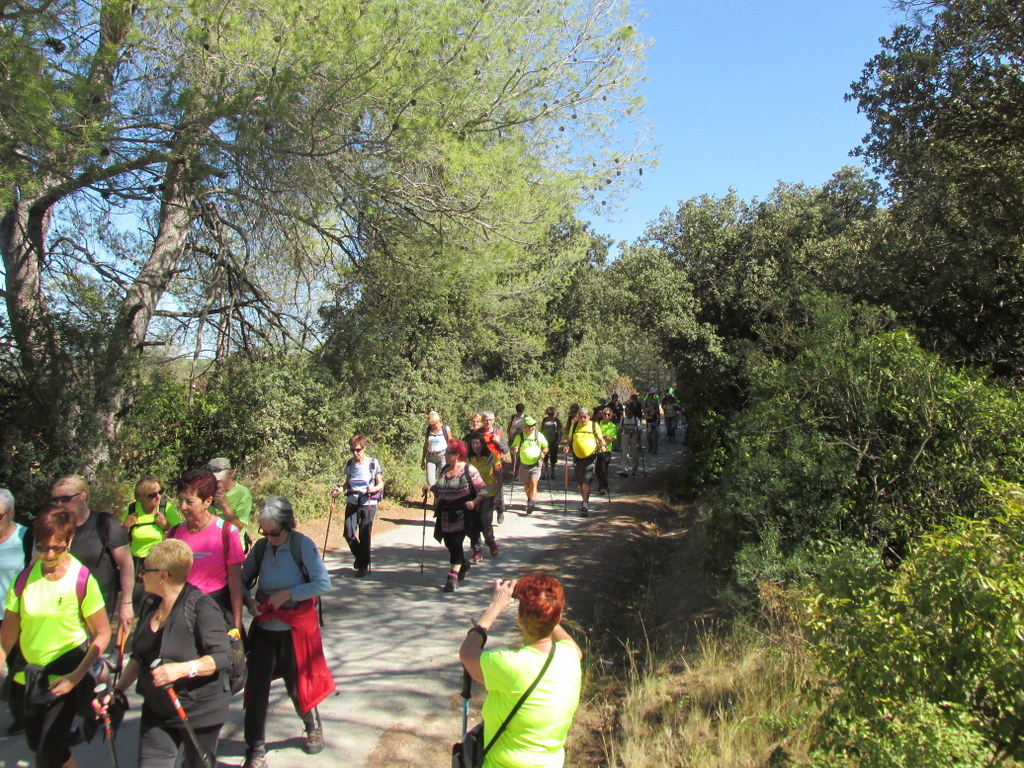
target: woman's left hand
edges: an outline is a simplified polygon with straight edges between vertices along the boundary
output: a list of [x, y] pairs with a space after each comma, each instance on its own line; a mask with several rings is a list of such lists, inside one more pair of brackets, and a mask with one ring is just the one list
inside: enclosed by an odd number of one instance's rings
[[283, 590], [279, 590], [269, 597], [269, 603], [275, 610], [281, 607], [285, 603], [292, 599], [291, 590], [287, 589]]
[[517, 581], [515, 580], [499, 580], [495, 582], [494, 594], [492, 600], [492, 605], [501, 610], [505, 608], [513, 602], [513, 596]]

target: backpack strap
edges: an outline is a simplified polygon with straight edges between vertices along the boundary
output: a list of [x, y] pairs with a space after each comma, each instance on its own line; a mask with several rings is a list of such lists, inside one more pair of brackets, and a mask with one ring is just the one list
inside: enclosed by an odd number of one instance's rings
[[31, 564], [22, 570], [17, 577], [14, 584], [14, 593], [19, 599], [21, 598], [27, 583], [32, 568]]
[[251, 589], [259, 579], [263, 558], [265, 554], [268, 543], [266, 538], [262, 538], [254, 544], [251, 551], [255, 560], [255, 572], [253, 576], [246, 585], [247, 588]]
[[[80, 568], [76, 581], [76, 594], [80, 610], [86, 595], [90, 573], [87, 567], [80, 564]], [[30, 565], [22, 570], [17, 577], [14, 584], [14, 593], [19, 600], [21, 599], [31, 572], [33, 566]]]

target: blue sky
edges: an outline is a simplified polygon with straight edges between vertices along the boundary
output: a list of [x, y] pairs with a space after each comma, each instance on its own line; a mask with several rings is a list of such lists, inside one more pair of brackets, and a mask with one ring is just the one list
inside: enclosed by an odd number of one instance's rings
[[632, 192], [624, 204], [603, 218], [589, 216], [596, 231], [618, 240], [633, 241], [664, 208], [675, 209], [679, 201], [707, 193], [724, 196], [731, 187], [744, 199], [764, 199], [779, 181], [820, 185], [843, 165], [860, 163], [848, 155], [868, 130], [867, 121], [843, 98], [869, 58], [879, 51], [878, 37], [887, 36], [903, 16], [891, 8], [890, 0], [783, 0], [772, 2], [746, 0], [633, 0], [635, 7], [647, 14], [640, 22], [641, 33], [654, 44], [647, 54], [647, 82], [641, 85], [647, 119], [653, 124], [655, 144], [660, 146], [658, 168], [644, 170], [643, 187]]

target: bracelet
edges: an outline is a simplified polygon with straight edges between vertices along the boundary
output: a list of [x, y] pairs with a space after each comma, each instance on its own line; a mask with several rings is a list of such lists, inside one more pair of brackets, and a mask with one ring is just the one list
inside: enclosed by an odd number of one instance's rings
[[132, 601], [123, 601], [122, 600], [121, 605], [131, 605], [133, 604]]
[[483, 628], [480, 624], [476, 624], [469, 630], [468, 630], [467, 634], [474, 633], [478, 633], [481, 637], [485, 644], [488, 638], [488, 634], [487, 630]]
[[191, 660], [188, 665], [188, 678], [195, 678], [198, 674], [198, 666], [196, 660]]

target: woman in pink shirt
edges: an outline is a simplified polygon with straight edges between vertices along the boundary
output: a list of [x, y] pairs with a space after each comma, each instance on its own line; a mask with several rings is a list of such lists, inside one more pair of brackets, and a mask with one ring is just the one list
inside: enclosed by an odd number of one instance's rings
[[203, 469], [185, 471], [177, 483], [178, 508], [184, 522], [170, 530], [168, 537], [183, 540], [193, 550], [193, 564], [187, 579], [189, 583], [212, 597], [221, 608], [230, 627], [242, 629], [242, 601], [241, 568], [244, 558], [238, 529], [210, 511], [217, 489], [217, 480], [213, 472]]

